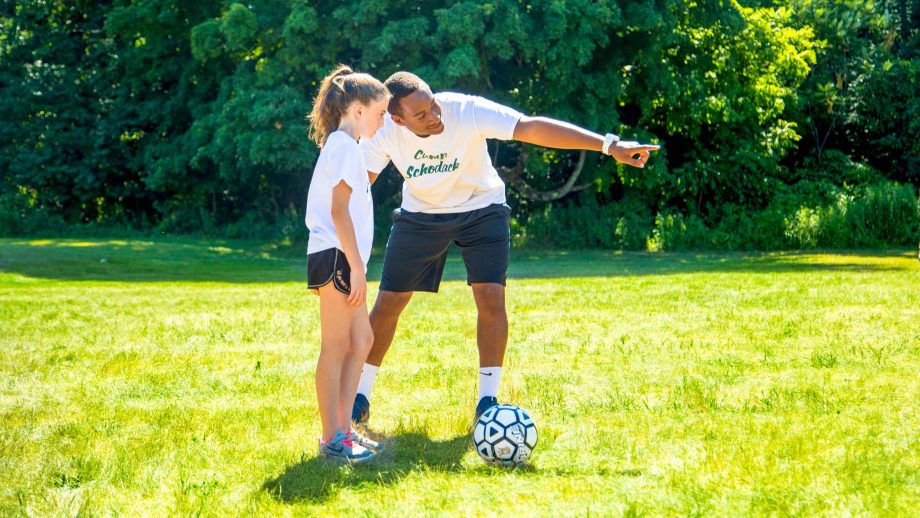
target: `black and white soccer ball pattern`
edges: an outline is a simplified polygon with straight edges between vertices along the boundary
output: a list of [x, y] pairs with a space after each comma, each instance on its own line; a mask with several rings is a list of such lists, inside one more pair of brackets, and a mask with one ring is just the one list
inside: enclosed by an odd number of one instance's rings
[[479, 454], [487, 463], [510, 467], [522, 465], [532, 455], [537, 443], [537, 429], [530, 415], [526, 411], [516, 406], [503, 404], [494, 406], [485, 411], [477, 421], [473, 433], [473, 440], [474, 446]]

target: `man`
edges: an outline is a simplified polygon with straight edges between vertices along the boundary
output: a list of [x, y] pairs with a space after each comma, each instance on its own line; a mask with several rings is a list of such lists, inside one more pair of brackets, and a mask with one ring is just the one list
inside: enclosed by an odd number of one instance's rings
[[505, 203], [504, 185], [490, 160], [485, 139], [513, 140], [553, 148], [601, 151], [626, 164], [641, 168], [658, 146], [621, 141], [613, 134], [602, 136], [565, 122], [539, 117], [528, 117], [514, 110], [479, 97], [450, 93], [433, 94], [428, 85], [414, 74], [398, 71], [384, 82], [392, 96], [388, 108], [390, 116], [375, 137], [361, 143], [372, 182], [391, 160], [404, 178], [402, 207], [393, 213], [393, 226], [386, 249], [379, 293], [369, 317], [374, 335], [373, 347], [364, 366], [352, 414], [355, 423], [365, 423], [369, 416], [369, 399], [378, 370], [393, 338], [399, 317], [415, 291], [438, 291], [450, 242], [456, 242], [462, 254], [478, 311], [477, 336], [480, 364], [479, 398], [474, 410], [476, 418], [496, 403], [509, 326], [505, 308], [505, 285], [510, 246], [510, 209]]

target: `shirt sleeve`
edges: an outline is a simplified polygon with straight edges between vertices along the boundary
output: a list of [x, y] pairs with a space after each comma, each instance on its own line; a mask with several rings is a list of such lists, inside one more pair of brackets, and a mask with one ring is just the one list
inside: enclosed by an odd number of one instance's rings
[[[367, 169], [364, 173], [366, 177], [367, 171], [378, 174], [387, 166], [391, 159], [386, 144], [384, 129], [380, 129], [371, 139], [361, 139], [360, 145]], [[384, 117], [389, 119], [389, 114]]]
[[483, 138], [506, 140], [511, 140], [517, 123], [524, 115], [513, 109], [478, 96], [471, 96], [473, 103], [474, 118], [478, 131]]
[[333, 186], [338, 185], [339, 181], [344, 181], [352, 190], [352, 192], [362, 192], [366, 189], [366, 185], [368, 181], [367, 172], [365, 168], [361, 150], [355, 142], [351, 145], [347, 145], [339, 146], [333, 156], [331, 157], [336, 165], [335, 170], [335, 177], [332, 184]]

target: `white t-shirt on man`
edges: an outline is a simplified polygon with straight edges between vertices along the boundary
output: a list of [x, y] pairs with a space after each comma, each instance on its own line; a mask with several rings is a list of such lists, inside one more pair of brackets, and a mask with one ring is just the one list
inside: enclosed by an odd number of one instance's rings
[[[355, 231], [358, 250], [366, 270], [372, 247], [374, 218], [373, 213], [373, 201], [366, 166], [361, 149], [356, 141], [343, 131], [335, 131], [328, 136], [315, 166], [308, 193], [305, 222], [309, 230], [308, 255], [332, 248], [343, 250], [331, 216], [332, 189], [343, 180], [352, 190], [349, 202], [349, 212]], [[348, 265], [353, 269], [357, 265]]]
[[494, 204], [505, 203], [505, 186], [491, 162], [486, 143], [489, 138], [508, 140], [512, 138], [516, 124], [523, 115], [515, 110], [477, 96], [445, 92], [434, 95], [441, 108], [444, 131], [440, 134], [421, 138], [406, 128], [395, 123], [387, 115], [384, 125], [373, 138], [360, 142], [369, 172], [380, 173], [391, 160], [404, 178], [402, 208], [408, 212], [442, 213], [468, 212]]

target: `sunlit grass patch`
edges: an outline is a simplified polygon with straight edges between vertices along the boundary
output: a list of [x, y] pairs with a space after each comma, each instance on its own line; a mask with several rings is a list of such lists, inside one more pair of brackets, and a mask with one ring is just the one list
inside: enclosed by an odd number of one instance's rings
[[[303, 252], [260, 243], [175, 241], [1, 241], [0, 251], [0, 515], [146, 514], [261, 515], [532, 514], [909, 515], [920, 506], [920, 414], [915, 410], [920, 394], [920, 265], [911, 251], [799, 254], [665, 254], [594, 252], [514, 252], [507, 295], [512, 334], [499, 399], [525, 407], [535, 418], [541, 435], [531, 467], [510, 472], [483, 465], [469, 443], [476, 392], [475, 310], [461, 262], [453, 255], [440, 294], [417, 294], [406, 311], [374, 390], [370, 431], [389, 448], [376, 464], [352, 468], [328, 465], [316, 456], [318, 425], [312, 380], [319, 339], [317, 300], [303, 287]], [[379, 253], [369, 278], [379, 279]]]

